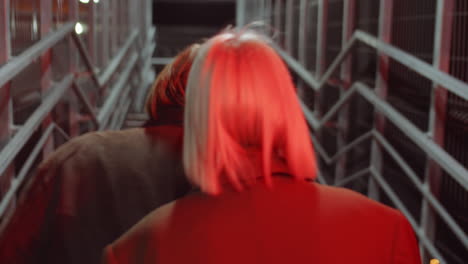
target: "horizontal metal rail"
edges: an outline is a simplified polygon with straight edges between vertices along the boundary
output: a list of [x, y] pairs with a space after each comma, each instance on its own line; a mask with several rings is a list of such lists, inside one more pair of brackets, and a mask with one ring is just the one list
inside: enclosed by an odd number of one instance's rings
[[127, 53], [129, 49], [138, 35], [138, 31], [133, 31], [132, 33], [125, 42], [121, 49], [118, 52], [112, 60], [107, 67], [98, 78], [98, 81], [100, 86], [104, 86], [109, 80], [112, 75], [120, 64]]
[[[301, 105], [306, 119], [313, 130], [318, 131], [349, 102], [353, 95], [357, 94], [361, 96], [399, 129], [405, 132], [409, 139], [413, 142], [463, 187], [468, 190], [468, 170], [457, 161], [406, 118], [385, 101], [377, 96], [373, 90], [363, 83], [355, 82], [325, 114], [322, 119], [318, 119], [315, 114], [301, 100]], [[398, 61], [409, 68], [418, 67], [417, 72], [436, 83], [442, 84], [448, 90], [463, 98], [468, 98], [468, 85], [442, 72], [435, 74], [438, 70], [411, 55], [389, 45], [381, 42], [365, 33], [357, 32], [340, 53], [321, 79], [317, 81], [301, 64], [277, 47], [278, 51], [290, 68], [296, 72], [313, 89], [319, 92], [351, 50], [354, 43], [359, 40]], [[410, 179], [418, 190], [453, 232], [464, 246], [468, 249], [468, 237], [462, 229], [423, 183], [419, 179], [416, 174], [400, 155], [386, 140], [378, 131], [369, 131], [341, 149], [331, 157], [312, 134], [315, 148], [326, 164], [331, 164], [337, 161], [339, 157], [345, 154], [358, 145], [370, 139], [375, 139], [395, 161]], [[422, 243], [430, 253], [441, 260], [443, 259], [440, 253], [429, 240], [404, 205], [385, 180], [374, 168], [368, 167], [336, 183], [337, 186], [343, 186], [366, 175], [371, 175], [387, 194], [394, 203], [405, 215], [411, 223]]]
[[73, 75], [69, 74], [50, 89], [50, 93], [47, 95], [39, 106], [3, 149], [0, 151], [0, 175], [3, 175], [20, 150], [24, 146], [31, 136], [41, 124], [42, 122], [68, 90], [73, 81]]
[[[138, 57], [135, 51], [130, 57], [129, 63], [125, 65], [125, 67], [117, 82], [112, 89], [111, 94], [99, 112], [99, 117], [97, 117], [93, 108], [87, 97], [75, 79], [74, 73], [71, 73], [64, 77], [60, 82], [53, 85], [43, 99], [41, 103], [21, 127], [19, 127], [14, 135], [0, 152], [0, 176], [4, 174], [19, 152], [26, 143], [41, 124], [45, 118], [65, 95], [68, 89], [72, 88], [77, 97], [81, 102], [90, 116], [93, 123], [97, 129], [102, 128], [104, 124], [108, 122], [107, 118], [112, 110], [112, 108], [116, 103], [131, 72], [135, 67]], [[137, 40], [138, 30], [133, 32], [100, 76], [97, 75], [96, 70], [90, 58], [84, 45], [78, 35], [73, 31], [75, 23], [71, 21], [48, 35], [18, 56], [8, 62], [0, 68], [0, 82], [2, 86], [12, 79], [46, 51], [50, 49], [60, 41], [71, 35], [78, 50], [80, 55], [91, 74], [91, 78], [95, 86], [100, 89], [104, 86], [115, 72], [126, 56], [131, 46]], [[0, 218], [4, 214], [7, 207], [17, 190], [23, 182], [35, 159], [53, 130], [56, 131], [67, 140], [68, 136], [58, 125], [52, 124], [43, 132], [42, 136], [19, 173], [17, 177], [13, 179], [10, 187], [0, 203]], [[121, 116], [117, 121], [122, 124]], [[123, 105], [128, 109], [130, 104]], [[124, 94], [128, 95], [128, 90]]]
[[440, 85], [451, 92], [468, 101], [468, 84], [461, 81], [448, 74], [437, 69], [431, 65], [419, 59], [413, 55], [384, 42], [369, 34], [356, 29], [355, 32], [329, 67], [322, 77], [318, 80], [310, 74], [308, 70], [304, 68], [301, 64], [275, 44], [271, 44], [283, 58], [290, 68], [294, 70], [311, 88], [317, 91], [321, 89], [330, 79], [333, 73], [337, 71], [342, 63], [351, 52], [355, 45], [359, 42], [363, 43], [373, 48], [383, 54], [391, 58], [435, 83]]
[[47, 35], [37, 43], [24, 51], [19, 55], [13, 58], [0, 68], [0, 87], [5, 87], [4, 85], [22, 71], [34, 61], [44, 54], [44, 52], [51, 48], [68, 35], [73, 32], [75, 23], [73, 21], [62, 26], [57, 30]]
[[173, 58], [171, 57], [154, 57], [156, 58], [152, 58], [152, 64], [155, 65], [166, 65], [172, 62]]
[[41, 137], [35, 146], [25, 162], [16, 178], [12, 180], [11, 186], [3, 198], [0, 203], [0, 216], [4, 215], [4, 214], [8, 207], [17, 190], [21, 186], [25, 179], [27, 175], [44, 146], [54, 130], [58, 131], [60, 135], [61, 135], [66, 139], [68, 139], [68, 135], [62, 130], [54, 123], [52, 123], [46, 128]]
[[418, 227], [417, 221], [413, 218], [411, 214], [404, 204], [398, 196], [393, 190], [388, 183], [384, 178], [375, 168], [371, 167], [370, 170], [370, 174], [376, 181], [382, 189], [398, 209], [403, 213], [410, 223], [414, 231], [418, 237], [420, 242], [429, 252], [433, 256], [443, 263], [447, 263], [444, 257], [440, 253], [438, 249], [434, 246], [426, 236], [423, 230]]
[[112, 113], [113, 108], [117, 102], [119, 98], [127, 80], [132, 70], [136, 63], [138, 55], [135, 52], [130, 58], [113, 89], [106, 102], [99, 113], [97, 118], [99, 122], [99, 130], [103, 130], [107, 124], [109, 118]]

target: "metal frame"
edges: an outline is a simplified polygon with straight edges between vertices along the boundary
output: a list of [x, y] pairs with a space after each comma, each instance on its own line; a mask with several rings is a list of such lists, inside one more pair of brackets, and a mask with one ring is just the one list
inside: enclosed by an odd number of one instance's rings
[[[391, 21], [392, 0], [382, 0], [380, 22], [379, 38], [359, 30], [353, 32], [349, 21], [352, 11], [350, 6], [351, 2], [346, 3], [345, 11], [349, 12], [344, 26], [342, 50], [327, 69], [320, 70], [322, 59], [318, 57], [316, 62], [318, 71], [316, 77], [304, 67], [304, 61], [301, 57], [299, 61], [291, 56], [288, 49], [284, 50], [277, 44], [271, 44], [282, 57], [290, 68], [298, 77], [318, 94], [336, 71], [341, 70], [341, 84], [350, 85], [348, 89], [343, 90], [338, 101], [323, 115], [308, 108], [305, 103], [301, 102], [305, 117], [314, 132], [311, 136], [314, 141], [314, 146], [318, 154], [326, 164], [337, 164], [347, 153], [365, 142], [373, 142], [375, 148], [382, 153], [387, 153], [395, 162], [405, 174], [422, 196], [423, 218], [432, 218], [436, 213], [455, 235], [462, 245], [468, 249], [468, 236], [456, 221], [441, 204], [437, 198], [437, 193], [428, 186], [438, 184], [434, 182], [433, 176], [427, 175], [425, 181], [421, 179], [392, 145], [383, 137], [383, 125], [381, 121], [377, 121], [373, 129], [363, 134], [348, 144], [343, 141], [337, 152], [330, 156], [324, 149], [316, 136], [331, 119], [345, 110], [347, 106], [354, 96], [360, 96], [374, 107], [377, 118], [393, 124], [400, 130], [404, 131], [408, 138], [420, 149], [425, 153], [432, 162], [431, 166], [436, 166], [443, 170], [465, 189], [468, 190], [468, 170], [444, 150], [442, 146], [440, 131], [433, 131], [433, 137], [420, 129], [390, 105], [386, 100], [386, 84], [389, 59], [393, 60], [433, 82], [434, 105], [446, 104], [444, 94], [450, 92], [468, 101], [468, 84], [461, 81], [448, 74], [448, 45], [447, 38], [450, 34], [450, 5], [443, 5], [444, 1], [439, 1], [437, 19], [436, 39], [439, 43], [434, 48], [434, 52], [440, 50], [441, 54], [435, 54], [436, 61], [431, 65], [404, 51], [391, 45], [390, 39]], [[433, 257], [444, 263], [445, 259], [435, 245], [431, 225], [424, 221], [420, 223], [411, 215], [407, 207], [385, 179], [378, 168], [378, 163], [375, 159], [368, 167], [351, 175], [343, 174], [341, 179], [337, 173], [333, 186], [344, 186], [355, 180], [367, 177], [375, 183], [376, 188], [385, 193], [393, 203], [408, 219], [419, 238], [421, 247]], [[360, 82], [350, 83], [349, 59], [358, 43], [362, 43], [375, 50], [379, 55], [379, 74], [375, 90]], [[322, 12], [318, 21], [319, 26], [317, 56], [322, 54], [320, 44], [324, 45], [324, 23], [326, 23], [326, 0], [321, 0], [319, 6]], [[436, 124], [444, 121], [433, 113], [431, 127], [436, 128]], [[324, 178], [319, 175], [319, 182], [326, 183]], [[445, 61], [437, 61], [439, 57]], [[298, 30], [302, 31], [301, 26]]]
[[[434, 39], [433, 64], [434, 67], [444, 72], [449, 72], [450, 64], [450, 49], [452, 38], [452, 33], [453, 13], [455, 6], [455, 0], [438, 0], [436, 10], [436, 18]], [[447, 107], [447, 99], [448, 93], [446, 89], [436, 84], [432, 88], [431, 104], [429, 118], [429, 128], [428, 135], [433, 138], [434, 142], [443, 148], [444, 145], [445, 127], [445, 123]], [[426, 165], [426, 170], [423, 185], [425, 189], [432, 192], [438, 198], [442, 174], [443, 172], [436, 162], [429, 159]], [[422, 231], [427, 235], [430, 240], [435, 241], [435, 232], [436, 226], [435, 213], [428, 201], [424, 199], [422, 204], [421, 215], [421, 221]], [[429, 257], [426, 251], [421, 249], [423, 260], [427, 261]]]
[[[9, 219], [8, 210], [15, 198], [17, 192], [26, 179], [31, 167], [41, 151], [45, 149], [52, 136], [52, 131], [56, 131], [64, 137], [68, 138], [65, 132], [56, 125], [50, 116], [51, 111], [60, 104], [70, 91], [74, 93], [76, 99], [67, 98], [67, 103], [74, 104], [80, 102], [89, 116], [96, 129], [118, 129], [124, 122], [125, 117], [135, 99], [133, 95], [143, 91], [133, 91], [131, 82], [137, 80], [137, 88], [142, 90], [148, 88], [148, 80], [152, 79], [151, 62], [151, 54], [155, 48], [154, 39], [155, 30], [151, 25], [151, 18], [143, 18], [132, 15], [131, 19], [139, 19], [139, 23], [131, 23], [132, 29], [126, 37], [126, 41], [120, 46], [114, 57], [108, 64], [103, 60], [104, 66], [98, 75], [95, 59], [97, 55], [91, 56], [79, 37], [74, 31], [75, 22], [69, 22], [61, 26], [53, 32], [49, 32], [51, 25], [51, 19], [45, 20], [41, 27], [42, 39], [12, 59], [8, 60], [9, 48], [2, 49], [2, 54], [8, 62], [0, 67], [0, 84], [2, 96], [9, 92], [8, 83], [35, 60], [39, 59], [43, 61], [42, 73], [47, 76], [43, 78], [42, 87], [44, 92], [42, 102], [38, 107], [22, 125], [17, 128], [14, 135], [0, 151], [0, 180], [5, 180], [11, 182], [10, 187], [0, 202], [0, 219], [3, 225]], [[76, 48], [78, 53], [71, 52], [69, 69], [70, 73], [57, 83], [52, 83], [49, 76], [51, 72], [51, 62], [49, 52], [56, 44], [70, 38], [69, 49]], [[95, 89], [99, 91], [108, 86], [112, 86], [102, 107], [97, 112], [94, 100], [90, 98], [79, 82], [80, 75], [75, 73], [79, 70], [75, 53], [84, 63]], [[6, 173], [21, 149], [39, 126], [43, 126], [42, 136], [16, 177], [6, 180]], [[69, 21], [75, 21], [78, 17], [78, 10], [77, 1], [69, 0], [70, 8]], [[51, 0], [41, 1], [41, 11], [46, 18], [51, 16]], [[77, 123], [82, 120], [77, 113], [70, 110], [68, 114], [77, 132]], [[139, 13], [150, 8], [151, 2], [147, 0], [140, 0]], [[0, 34], [0, 46], [9, 45], [10, 40], [7, 34]], [[0, 11], [8, 11], [8, 0], [2, 0]], [[117, 114], [112, 115], [115, 106], [121, 107]], [[138, 50], [144, 50], [140, 57], [136, 54]], [[134, 13], [134, 5], [128, 12]], [[8, 28], [4, 28], [5, 24], [1, 24], [3, 29], [8, 32]], [[150, 10], [143, 13], [150, 16]], [[119, 12], [116, 8], [112, 12]], [[104, 43], [104, 50], [108, 49]], [[135, 69], [139, 70], [137, 75]], [[118, 43], [108, 43], [114, 45]]]
[[[351, 98], [355, 94], [359, 94], [375, 107], [377, 111], [389, 121], [396, 125], [399, 129], [406, 132], [408, 137], [434, 161], [464, 188], [468, 190], [468, 170], [464, 167], [437, 144], [427, 136], [425, 132], [421, 131], [377, 94], [364, 84], [357, 82], [347, 92], [343, 94], [339, 101], [320, 119], [302, 103], [306, 118], [315, 131], [319, 131]], [[379, 40], [364, 32], [356, 31], [344, 50], [340, 53], [322, 78], [318, 81], [301, 65], [286, 53], [277, 47], [277, 51], [294, 71], [315, 90], [319, 91], [344, 59], [351, 51], [352, 46], [358, 41], [362, 42], [399, 62], [404, 65], [411, 65], [419, 67], [420, 74], [438, 84], [445, 83], [444, 87], [465, 99], [468, 99], [468, 85], [461, 82], [448, 74], [438, 71], [438, 74], [432, 74], [436, 69], [424, 62], [409, 54]], [[384, 150], [389, 152], [397, 161], [410, 178], [426, 200], [458, 237], [464, 246], [468, 248], [468, 238], [461, 228], [442, 206], [431, 192], [426, 188], [422, 188], [423, 184], [396, 151], [391, 151], [388, 147]], [[390, 198], [409, 220], [421, 241], [421, 245], [427, 249], [431, 254], [443, 262], [444, 258], [434, 246], [430, 238], [422, 231], [401, 201], [394, 193], [375, 167], [371, 166], [369, 170], [378, 185]], [[318, 140], [313, 137], [317, 151], [327, 163], [335, 162], [338, 156], [331, 158], [325, 153]], [[373, 130], [373, 139], [382, 147], [391, 144], [382, 144], [384, 138], [378, 130]], [[339, 152], [340, 156], [365, 139], [359, 138], [344, 148]], [[457, 87], [451, 87], [446, 84], [453, 83]]]

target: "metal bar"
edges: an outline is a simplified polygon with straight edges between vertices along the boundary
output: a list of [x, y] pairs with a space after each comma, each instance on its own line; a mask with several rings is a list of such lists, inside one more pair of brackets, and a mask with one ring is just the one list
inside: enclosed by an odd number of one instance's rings
[[286, 6], [285, 31], [285, 49], [292, 57], [292, 46], [293, 36], [292, 31], [294, 30], [293, 25], [293, 4], [294, 0], [289, 0], [291, 1], [286, 1]]
[[50, 92], [44, 99], [41, 104], [28, 119], [25, 123], [13, 137], [7, 145], [0, 151], [0, 175], [2, 175], [14, 159], [23, 146], [24, 146], [34, 132], [41, 124], [44, 119], [63, 96], [71, 85], [73, 80], [73, 75], [69, 74], [58, 83], [52, 87]]
[[[434, 38], [433, 63], [434, 67], [444, 72], [449, 72], [450, 68], [450, 51], [452, 40], [452, 32], [453, 14], [455, 7], [454, 0], [437, 0], [435, 30]], [[435, 143], [442, 147], [444, 146], [444, 142], [446, 123], [447, 99], [448, 94], [447, 90], [434, 83], [431, 95], [431, 103], [429, 115], [429, 129], [428, 133]], [[435, 161], [428, 159], [426, 166], [424, 185], [433, 192], [435, 196], [438, 196], [442, 178], [442, 171]], [[429, 207], [428, 201], [425, 198], [422, 203], [421, 216], [421, 226], [428, 237], [433, 241], [435, 240], [436, 226], [436, 218], [434, 214], [433, 209]], [[422, 250], [423, 260], [427, 261], [429, 258], [426, 251]]]
[[91, 78], [93, 82], [97, 88], [101, 88], [101, 85], [97, 77], [97, 74], [95, 68], [91, 59], [89, 55], [86, 50], [85, 46], [78, 35], [75, 33], [72, 34], [73, 39], [84, 62], [91, 74]]
[[96, 129], [99, 128], [99, 122], [93, 110], [93, 108], [91, 104], [86, 95], [80, 87], [77, 81], [73, 81], [73, 85], [72, 86], [73, 90], [77, 96], [84, 106], [86, 110], [89, 114], [93, 123], [96, 127]]
[[[355, 12], [356, 0], [343, 1], [343, 14], [342, 37], [342, 41], [341, 46], [344, 47], [351, 38], [355, 27]], [[337, 138], [337, 149], [341, 149], [346, 143], [349, 128], [350, 114], [349, 104], [345, 105], [338, 115]], [[340, 74], [343, 85], [340, 86], [340, 97], [344, 96], [352, 81], [352, 72], [351, 67], [352, 57], [350, 54], [343, 63], [342, 65]], [[335, 174], [335, 183], [345, 177], [346, 171], [347, 157], [345, 154], [336, 165]]]
[[130, 58], [127, 64], [114, 87], [113, 87], [112, 92], [108, 97], [105, 103], [99, 113], [97, 118], [100, 126], [99, 130], [103, 130], [105, 127], [111, 114], [116, 103], [124, 87], [125, 83], [129, 76], [136, 62], [138, 57], [135, 52]]
[[304, 114], [304, 116], [308, 123], [312, 128], [314, 130], [318, 130], [320, 126], [319, 121], [314, 115], [312, 111], [307, 107], [301, 99], [299, 99], [300, 104]]
[[283, 32], [281, 32], [282, 25], [281, 27], [282, 19], [281, 13], [283, 1], [281, 0], [276, 0], [275, 2], [274, 9], [274, 13], [275, 17], [274, 22], [274, 29], [276, 29], [274, 36], [277, 44], [280, 45], [282, 37], [279, 35], [283, 34]]
[[[13, 132], [12, 128], [14, 123], [13, 116], [13, 104], [11, 96], [11, 85], [9, 81], [0, 88], [0, 147], [6, 144]], [[0, 25], [0, 65], [2, 65], [10, 60], [11, 54], [10, 22], [10, 0], [2, 0], [0, 3], [0, 18], [1, 16]], [[0, 182], [0, 197], [6, 193], [14, 176], [14, 166], [10, 166], [6, 172], [2, 175], [0, 174], [1, 181]]]
[[381, 99], [367, 86], [361, 83], [355, 83], [358, 92], [370, 103], [389, 120], [397, 126], [400, 130], [404, 131], [407, 137], [412, 141], [432, 159], [435, 161], [459, 183], [463, 188], [468, 189], [468, 170], [446, 152], [446, 151], [436, 144], [430, 139], [413, 124], [389, 104]]
[[70, 22], [59, 28], [57, 31], [50, 33], [39, 41], [39, 42], [26, 50], [19, 55], [11, 59], [7, 64], [3, 65], [0, 69], [0, 87], [2, 87], [19, 73], [32, 63], [34, 61], [39, 58], [42, 54], [64, 38], [71, 32], [74, 30], [74, 23]]
[[322, 127], [336, 115], [342, 108], [343, 107], [348, 104], [354, 94], [356, 89], [357, 89], [356, 86], [353, 86], [345, 92], [341, 97], [338, 102], [333, 105], [330, 109], [323, 117], [319, 122], [319, 127], [321, 128]]
[[102, 38], [101, 49], [100, 54], [101, 52], [102, 67], [106, 67], [108, 63], [109, 57], [110, 43], [109, 45], [110, 25], [109, 27], [110, 22], [110, 18], [109, 5], [109, 1], [101, 1], [100, 4], [103, 11], [100, 15], [102, 18]]
[[303, 81], [307, 83], [309, 87], [317, 91], [320, 86], [319, 82], [308, 72], [308, 70], [299, 63], [291, 56], [284, 51], [277, 45], [272, 43], [271, 45], [279, 54], [290, 68], [300, 76]]
[[130, 108], [131, 102], [131, 100], [127, 99], [123, 105], [122, 104], [122, 109], [121, 114], [117, 120], [114, 127], [113, 128], [114, 130], [121, 129], [127, 115]]
[[173, 60], [175, 58], [167, 58], [159, 57], [155, 57], [154, 59], [153, 57], [151, 63], [154, 65], [165, 65], [170, 64]]
[[[68, 131], [71, 137], [78, 136], [80, 132], [79, 124], [78, 119], [79, 114], [78, 111], [78, 106], [75, 100], [71, 99], [69, 102], [68, 117], [69, 131]], [[78, 57], [75, 51], [74, 53], [75, 46], [73, 42], [74, 41], [70, 36], [67, 41], [68, 41], [69, 63], [69, 73], [74, 73], [78, 71]], [[68, 10], [68, 21], [78, 21], [79, 17], [78, 12], [78, 2], [75, 0], [67, 0]]]
[[[328, 14], [328, 0], [318, 0], [318, 12], [317, 35], [316, 57], [317, 58], [316, 63], [316, 77], [319, 78], [321, 77], [325, 69], [326, 65], [326, 46], [327, 40], [326, 38]], [[316, 98], [321, 97], [317, 95]]]
[[358, 179], [364, 176], [369, 174], [370, 170], [369, 168], [365, 168], [365, 169], [359, 171], [353, 174], [352, 175], [335, 182], [333, 185], [334, 186], [338, 187], [342, 187], [353, 181]]
[[429, 64], [408, 53], [401, 50], [389, 44], [384, 43], [367, 33], [357, 30], [356, 30], [351, 39], [329, 67], [326, 72], [319, 81], [314, 77], [299, 63], [293, 58], [282, 50], [275, 44], [270, 44], [276, 50], [287, 64], [292, 69], [305, 81], [309, 84], [312, 89], [319, 90], [326, 84], [332, 74], [337, 70], [341, 63], [349, 54], [355, 44], [359, 41], [373, 48], [382, 53], [384, 53], [396, 61], [413, 70], [428, 79], [438, 84], [443, 85], [444, 88], [464, 99], [468, 101], [468, 84], [461, 81], [446, 73], [440, 71]]
[[[462, 243], [468, 249], [468, 238], [466, 234], [463, 230], [455, 221], [450, 215], [438, 201], [427, 186], [419, 179], [417, 175], [412, 169], [404, 160], [396, 150], [391, 145], [380, 133], [375, 131], [373, 135], [377, 142], [379, 143], [411, 180], [418, 191], [422, 193], [424, 197], [432, 207], [446, 223], [456, 236]], [[425, 230], [423, 225], [421, 225], [424, 231]], [[433, 239], [429, 237], [430, 240], [434, 240]]]
[[419, 59], [418, 58], [391, 45], [378, 40], [368, 34], [361, 31], [356, 31], [355, 34], [358, 40], [375, 49], [387, 55], [401, 64], [416, 72], [435, 83], [440, 85], [449, 91], [466, 100], [468, 100], [468, 84], [465, 83], [446, 73]]
[[345, 154], [356, 146], [364, 142], [373, 138], [373, 134], [372, 131], [368, 131], [370, 132], [365, 133], [346, 145], [341, 147], [341, 149], [334, 155], [330, 158], [330, 164], [334, 162], [341, 156], [345, 155]]
[[[47, 49], [42, 55], [40, 60], [41, 68], [41, 76], [40, 87], [42, 95], [46, 94], [51, 87], [52, 73], [52, 56], [51, 49]], [[52, 0], [41, 0], [40, 3], [40, 34], [41, 38], [46, 35], [50, 33], [52, 26], [52, 12], [53, 8], [52, 4]], [[50, 137], [43, 149], [43, 155], [46, 156], [52, 152], [54, 148], [54, 139]], [[43, 129], [49, 126], [52, 122], [52, 117], [49, 112], [49, 115], [44, 118], [42, 125]]]
[[389, 185], [386, 181], [380, 174], [380, 173], [372, 167], [370, 169], [370, 173], [375, 180], [382, 189], [387, 195], [397, 208], [403, 213], [410, 223], [419, 239], [419, 242], [423, 244], [431, 254], [435, 257], [442, 263], [447, 263], [438, 250], [427, 238], [421, 230], [417, 224], [417, 222], [412, 216], [406, 207]]
[[28, 157], [17, 177], [13, 180], [10, 188], [6, 194], [3, 198], [0, 203], [0, 218], [2, 217], [7, 209], [10, 202], [13, 199], [16, 192], [23, 182], [28, 172], [34, 163], [34, 162], [40, 153], [43, 147], [47, 144], [48, 140], [52, 133], [55, 125], [53, 123], [48, 126]]
[[120, 49], [106, 68], [98, 78], [98, 82], [100, 86], [101, 87], [107, 84], [107, 83], [112, 75], [116, 70], [120, 64], [121, 64], [123, 59], [125, 56], [138, 35], [138, 31], [133, 31], [129, 37], [127, 39], [124, 44]]
[[96, 5], [93, 0], [90, 0], [87, 5], [88, 5], [87, 24], [88, 24], [87, 41], [87, 52], [89, 56], [91, 64], [92, 65], [98, 65], [97, 61], [96, 46], [96, 13]]
[[[392, 34], [391, 33], [392, 29], [393, 5], [394, 0], [380, 0], [378, 34], [379, 41], [390, 43]], [[378, 57], [376, 73], [376, 93], [378, 97], [383, 99], [387, 97], [389, 68], [390, 58], [384, 53], [378, 51]], [[383, 168], [383, 155], [379, 145], [374, 141], [371, 142], [371, 166], [380, 172]], [[374, 129], [382, 133], [384, 132], [385, 126], [385, 117], [379, 112], [374, 110]], [[379, 195], [379, 189], [374, 179], [370, 177], [368, 184], [368, 196], [378, 201]]]

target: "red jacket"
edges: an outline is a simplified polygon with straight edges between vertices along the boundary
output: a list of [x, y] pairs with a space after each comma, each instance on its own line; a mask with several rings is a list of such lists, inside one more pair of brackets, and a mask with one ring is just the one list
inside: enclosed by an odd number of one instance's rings
[[315, 183], [299, 182], [287, 177], [274, 177], [274, 187], [270, 189], [260, 183], [241, 193], [229, 190], [218, 196], [210, 196], [200, 193], [193, 194], [166, 205], [152, 212], [119, 239], [107, 247], [104, 253], [104, 262], [110, 264], [174, 264], [197, 263], [201, 264], [260, 263], [270, 264], [281, 263], [340, 263], [379, 264], [402, 263], [421, 264], [419, 253], [413, 231], [404, 216], [398, 211], [371, 200], [358, 193], [346, 189], [323, 186]]

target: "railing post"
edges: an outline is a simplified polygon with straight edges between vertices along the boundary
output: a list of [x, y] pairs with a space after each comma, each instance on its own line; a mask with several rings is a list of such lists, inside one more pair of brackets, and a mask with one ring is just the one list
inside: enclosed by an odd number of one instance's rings
[[96, 36], [97, 36], [96, 27], [97, 7], [96, 2], [95, 4], [93, 0], [90, 0], [88, 4], [89, 6], [88, 20], [87, 23], [89, 28], [88, 35], [88, 53], [95, 68], [96, 67], [98, 66], [97, 61], [98, 63], [96, 48], [96, 43], [97, 45]]
[[[449, 72], [450, 68], [450, 52], [452, 37], [453, 16], [455, 5], [455, 0], [437, 0], [434, 41], [433, 60], [434, 67], [444, 72]], [[428, 134], [436, 144], [443, 147], [444, 141], [446, 122], [447, 100], [447, 90], [438, 85], [434, 84], [432, 91], [429, 119]], [[438, 197], [442, 174], [442, 169], [432, 160], [428, 158], [426, 166], [424, 182], [424, 188], [428, 189], [433, 193], [435, 197]], [[428, 239], [434, 242], [436, 227], [436, 215], [428, 203], [426, 199], [423, 199], [421, 213], [421, 226]], [[427, 251], [421, 247], [422, 256], [424, 262], [428, 262], [430, 257]]]
[[[393, 0], [380, 0], [379, 21], [379, 39], [387, 43], [391, 43], [392, 16], [393, 14]], [[389, 64], [390, 60], [389, 57], [381, 53], [378, 53], [376, 84], [375, 92], [379, 97], [383, 99], [387, 97], [388, 83]], [[381, 147], [378, 144], [374, 138], [371, 144], [371, 167], [380, 172], [383, 166], [382, 163], [383, 159]], [[368, 196], [375, 200], [379, 200], [379, 190], [376, 181], [370, 176], [368, 184]], [[374, 118], [374, 130], [375, 130], [382, 134], [384, 133], [385, 121], [385, 117], [381, 114], [375, 111]]]
[[[304, 66], [305, 69], [306, 67], [306, 34], [307, 34], [306, 30], [307, 16], [308, 18], [307, 7], [307, 1], [309, 0], [300, 0], [300, 4], [299, 9], [300, 12], [299, 17], [299, 29], [298, 44], [298, 59], [300, 64]], [[303, 98], [304, 94], [304, 83], [302, 80], [298, 80], [297, 89], [298, 94], [300, 98]]]
[[283, 47], [282, 41], [283, 37], [283, 32], [281, 32], [282, 25], [283, 19], [281, 15], [281, 13], [283, 6], [283, 0], [276, 0], [274, 7], [274, 13], [275, 17], [274, 22], [275, 22], [273, 26], [274, 26], [274, 30], [276, 39], [275, 39], [277, 44], [282, 47]]
[[293, 25], [293, 18], [294, 4], [295, 0], [291, 0], [287, 1], [285, 6], [286, 10], [285, 27], [285, 49], [288, 54], [293, 55], [292, 53], [293, 49], [292, 50], [293, 43], [292, 45], [293, 39], [293, 35], [292, 31], [294, 30]]
[[237, 0], [236, 3], [236, 23], [237, 27], [241, 27], [245, 25], [246, 21], [245, 20], [245, 14], [246, 0]]
[[[70, 137], [74, 137], [79, 135], [79, 121], [78, 104], [76, 99], [72, 99], [69, 102], [68, 119], [69, 133]], [[73, 74], [78, 71], [78, 58], [75, 51], [73, 50], [77, 50], [73, 40], [70, 36], [68, 39], [69, 61], [70, 65], [69, 66], [69, 72]], [[68, 20], [77, 22], [79, 18], [78, 13], [78, 0], [68, 0]]]
[[[51, 55], [51, 51], [49, 48], [41, 57], [41, 92], [43, 96], [46, 94], [47, 90], [51, 87], [52, 83], [51, 74], [52, 76], [52, 69], [51, 65], [52, 59]], [[40, 33], [41, 39], [49, 33], [50, 33], [52, 25], [52, 0], [40, 0]], [[43, 155], [46, 156], [52, 152], [54, 148], [54, 144], [53, 137], [49, 137], [43, 149]], [[42, 124], [42, 129], [46, 129], [52, 122], [52, 116], [49, 114], [44, 120]]]
[[[343, 16], [342, 39], [342, 47], [343, 49], [350, 39], [354, 31], [356, 0], [348, 0], [343, 2]], [[346, 145], [346, 141], [349, 127], [350, 110], [349, 103], [343, 107], [338, 116], [337, 137], [337, 149], [339, 150]], [[351, 65], [352, 59], [350, 54], [347, 59], [343, 63], [341, 70], [341, 81], [343, 84], [340, 88], [340, 98], [350, 86], [352, 82], [352, 74]], [[345, 154], [339, 160], [337, 163], [335, 173], [335, 183], [341, 180], [346, 174], [347, 155]]]
[[[317, 80], [320, 80], [326, 69], [326, 54], [327, 32], [328, 10], [329, 0], [318, 0], [317, 35], [316, 42], [317, 40], [316, 51], [316, 59], [315, 63], [316, 65], [316, 69], [315, 76]], [[314, 98], [314, 112], [317, 118], [321, 118], [321, 92], [320, 90], [315, 93]], [[318, 141], [322, 141], [321, 131], [316, 131], [316, 137]]]
[[[11, 135], [11, 128], [13, 124], [13, 109], [10, 86], [10, 81], [0, 88], [0, 148], [3, 148], [8, 141]], [[11, 53], [10, 24], [10, 0], [1, 0], [0, 3], [0, 65], [2, 65], [10, 59]], [[0, 175], [0, 200], [8, 190], [14, 175], [14, 167], [10, 166], [6, 172], [2, 175]]]

